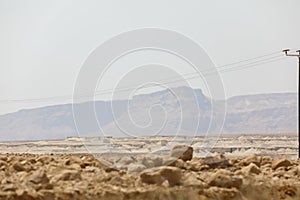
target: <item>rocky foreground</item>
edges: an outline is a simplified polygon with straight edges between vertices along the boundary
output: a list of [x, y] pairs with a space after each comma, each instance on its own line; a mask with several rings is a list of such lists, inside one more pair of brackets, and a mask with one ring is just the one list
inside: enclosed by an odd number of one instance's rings
[[274, 199], [300, 199], [300, 160], [290, 160], [283, 158], [273, 159], [267, 156], [257, 156], [253, 155], [245, 158], [226, 158], [222, 155], [202, 158], [192, 158], [193, 148], [188, 148], [182, 152], [182, 148], [174, 148], [169, 157], [148, 157], [140, 158], [130, 157], [119, 158], [118, 162], [128, 166], [120, 169], [105, 165], [91, 155], [41, 154], [0, 154], [0, 199], [20, 199], [24, 200], [35, 199], [103, 199], [107, 200], [132, 199], [180, 199], [184, 200], [211, 199], [264, 199], [269, 200]]

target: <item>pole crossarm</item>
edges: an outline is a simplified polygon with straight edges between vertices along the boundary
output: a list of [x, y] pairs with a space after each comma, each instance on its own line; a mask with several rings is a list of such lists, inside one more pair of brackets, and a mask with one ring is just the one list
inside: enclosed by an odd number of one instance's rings
[[300, 50], [295, 51], [299, 54], [291, 54], [287, 53], [291, 50], [290, 49], [286, 49], [281, 52], [284, 52], [286, 56], [291, 56], [300, 57]]

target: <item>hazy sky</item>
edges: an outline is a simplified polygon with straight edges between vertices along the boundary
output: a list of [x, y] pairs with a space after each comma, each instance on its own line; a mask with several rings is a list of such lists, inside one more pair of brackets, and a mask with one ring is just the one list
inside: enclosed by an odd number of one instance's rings
[[[75, 80], [82, 64], [92, 50], [111, 37], [125, 31], [146, 27], [156, 27], [169, 29], [177, 31], [193, 39], [203, 47], [217, 66], [263, 55], [289, 48], [300, 49], [300, 37], [299, 16], [300, 0], [231, 0], [223, 1], [211, 0], [177, 1], [173, 0], [167, 1], [156, 0], [148, 1], [135, 0], [85, 1], [57, 0], [46, 1], [38, 0], [0, 0], [0, 110], [0, 114], [11, 112], [19, 109], [58, 103], [66, 103], [66, 100], [61, 100], [36, 103], [28, 102], [8, 102], [3, 103], [1, 100], [40, 98], [72, 94]], [[280, 92], [297, 92], [297, 60], [293, 58], [283, 60], [248, 69], [221, 74], [222, 76], [227, 97], [244, 94]]]

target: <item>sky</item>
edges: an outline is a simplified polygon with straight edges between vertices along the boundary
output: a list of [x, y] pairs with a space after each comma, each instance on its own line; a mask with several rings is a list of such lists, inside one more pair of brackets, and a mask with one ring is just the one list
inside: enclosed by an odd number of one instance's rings
[[[232, 63], [276, 52], [280, 55], [280, 51], [285, 48], [300, 49], [300, 29], [298, 21], [300, 4], [300, 0], [243, 0], [231, 0], [223, 1], [219, 0], [163, 1], [156, 0], [148, 1], [132, 0], [128, 1], [116, 0], [105, 1], [39, 0], [0, 0], [0, 114], [8, 113], [23, 109], [70, 102], [77, 77], [84, 62], [95, 48], [114, 36], [130, 30], [148, 27], [154, 27], [176, 31], [192, 39], [200, 45], [217, 67], [225, 64]], [[256, 67], [219, 74], [223, 81], [226, 98], [239, 95], [263, 93], [297, 92], [297, 83], [298, 77], [297, 60], [293, 58], [288, 58], [269, 63], [260, 65]], [[123, 65], [129, 66], [133, 64], [134, 60], [145, 61], [151, 56], [165, 60], [167, 55], [160, 54], [156, 56], [156, 52], [144, 52], [120, 61], [119, 66]], [[120, 67], [116, 66], [108, 79], [107, 89], [114, 84], [120, 74]], [[69, 98], [56, 98], [43, 101], [9, 101], [12, 100], [45, 98], [54, 96], [65, 96]], [[199, 79], [191, 83], [194, 88], [202, 88], [206, 94], [204, 87], [205, 83]], [[170, 58], [172, 64], [178, 70], [180, 61]], [[180, 72], [185, 72], [185, 68], [182, 63]], [[105, 100], [110, 97], [98, 97]]]

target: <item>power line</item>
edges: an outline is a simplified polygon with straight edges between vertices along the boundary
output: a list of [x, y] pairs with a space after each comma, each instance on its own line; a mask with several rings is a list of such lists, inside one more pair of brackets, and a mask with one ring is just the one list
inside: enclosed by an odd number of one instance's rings
[[[278, 58], [280, 59], [269, 60], [271, 61], [259, 63], [254, 65], [255, 64], [249, 65], [242, 65], [242, 67], [241, 69], [237, 67], [237, 69], [233, 68], [231, 68], [228, 70], [221, 70], [220, 73], [224, 73], [228, 72], [237, 71], [243, 69], [256, 67], [263, 64], [269, 64], [267, 63], [278, 62], [276, 61], [287, 59], [285, 58]], [[198, 79], [199, 77], [200, 76], [196, 73], [193, 73], [194, 76], [183, 78], [185, 79], [178, 79], [167, 82], [163, 82], [162, 84], [170, 84], [178, 82], [181, 82], [187, 80]], [[116, 91], [113, 90], [108, 92], [103, 92], [95, 94], [96, 95], [102, 95], [109, 94], [113, 92], [119, 92], [132, 91], [130, 90], [137, 88], [135, 87], [127, 87], [129, 88], [125, 88], [119, 89]], [[206, 76], [215, 75], [218, 73], [214, 72], [208, 72], [202, 75]], [[154, 86], [146, 86], [143, 88], [149, 88]]]
[[[55, 96], [42, 98], [30, 99], [24, 99], [4, 100], [0, 100], [0, 102], [4, 102], [8, 103], [13, 102], [37, 102], [55, 100], [63, 100], [67, 98], [69, 99], [71, 95], [65, 95], [63, 96]], [[102, 90], [95, 93], [95, 95], [99, 95], [110, 94], [113, 92], [119, 92], [128, 91], [129, 89], [133, 89], [137, 87], [132, 87], [134, 88], [126, 88], [118, 89], [118, 91], [111, 89]], [[260, 56], [255, 58], [249, 59], [242, 61], [240, 61], [233, 63], [219, 66], [217, 69], [220, 69], [225, 67], [226, 66], [235, 65], [236, 63], [240, 63], [259, 58], [265, 57], [269, 55], [274, 55], [274, 53], [270, 54], [269, 54], [262, 56]], [[265, 58], [267, 59], [260, 60], [242, 65], [241, 66], [250, 65], [248, 64], [256, 63], [267, 60], [271, 59], [269, 58]], [[166, 82], [165, 84], [173, 83], [174, 82], [183, 81], [182, 79], [178, 80], [173, 80], [170, 82]], [[199, 74], [194, 72], [193, 73], [183, 74], [182, 76]], [[211, 69], [207, 69], [200, 72], [202, 72], [202, 73], [211, 71]], [[197, 77], [191, 77], [193, 78], [191, 79], [200, 78], [199, 77], [198, 75]], [[240, 66], [234, 66], [236, 67], [231, 67], [234, 68], [239, 68]], [[187, 78], [184, 80], [190, 80], [191, 78]], [[85, 97], [83, 93], [81, 97]], [[273, 56], [275, 57], [270, 57], [272, 58], [277, 57], [279, 56]], [[222, 72], [224, 71], [219, 71]], [[207, 75], [209, 74], [204, 74]]]
[[221, 66], [222, 67], [233, 65], [249, 61], [261, 58], [266, 57], [277, 54], [281, 53], [281, 51], [277, 51], [269, 54], [267, 54], [260, 56], [244, 60], [235, 62], [233, 63], [226, 64]]
[[[262, 60], [253, 62], [238, 66], [233, 67], [219, 71], [221, 73], [225, 73], [230, 71], [227, 70], [233, 71], [237, 71], [243, 69], [255, 67], [260, 65], [269, 63], [274, 62], [285, 59], [280, 56], [276, 56]], [[173, 83], [180, 82], [187, 80], [195, 79], [199, 78], [199, 74], [196, 72], [194, 72], [192, 73], [183, 74], [182, 76], [189, 76], [194, 75], [191, 77], [185, 77], [183, 80], [182, 78], [173, 80], [171, 79], [166, 79], [157, 81], [157, 82], [162, 81], [171, 80], [167, 82], [162, 82], [162, 84], [169, 84]], [[120, 92], [131, 91], [131, 90], [136, 88], [136, 86], [129, 86], [131, 87], [121, 88], [116, 90], [108, 89], [108, 91], [106, 90], [108, 92], [100, 91], [95, 93], [94, 95], [100, 95], [111, 94], [112, 92], [116, 93]], [[202, 70], [201, 72], [203, 76], [215, 75], [219, 72], [215, 70], [217, 69], [209, 69], [205, 70]], [[146, 86], [142, 88], [149, 88], [154, 86]], [[226, 65], [223, 65], [217, 68], [218, 69], [223, 68], [221, 67]], [[266, 61], [269, 60], [268, 62], [263, 62], [261, 61]], [[277, 58], [280, 57], [282, 58], [276, 59], [273, 58]]]
[[[281, 51], [277, 51], [272, 53], [244, 60], [239, 61], [232, 63], [221, 65], [214, 69], [206, 69], [201, 71], [202, 75], [206, 76], [207, 75], [212, 75], [218, 73], [217, 69], [221, 71], [218, 72], [223, 73], [233, 71], [241, 70], [247, 68], [249, 68], [268, 63], [273, 62], [284, 59], [282, 58], [278, 59], [274, 59], [274, 58], [283, 57], [278, 55], [276, 56], [271, 56], [277, 54]], [[29, 102], [35, 102], [54, 101], [63, 100], [72, 98], [72, 95], [64, 95], [62, 96], [55, 96], [42, 98], [22, 99], [20, 99], [0, 100], [0, 103], [8, 103]], [[120, 92], [127, 91], [130, 89], [135, 89], [136, 87], [130, 87], [126, 88], [122, 88], [117, 90], [109, 89], [94, 92], [96, 96], [99, 95], [110, 94], [113, 92]], [[190, 73], [182, 74], [182, 76], [186, 76], [197, 75], [197, 76], [186, 78], [183, 80], [188, 80], [192, 79], [199, 78], [199, 74], [197, 72], [194, 72]], [[170, 82], [166, 82], [162, 84], [167, 84], [184, 81], [182, 80], [184, 79], [172, 80], [174, 78], [168, 78], [170, 79], [165, 79], [160, 81], [165, 81], [170, 80]], [[82, 94], [81, 97], [85, 97], [86, 94]], [[236, 65], [242, 63], [246, 63], [242, 65]], [[249, 64], [249, 61], [253, 61], [251, 62]], [[265, 62], [265, 61], [269, 61], [270, 62]], [[229, 66], [233, 66], [234, 67], [229, 67]]]

